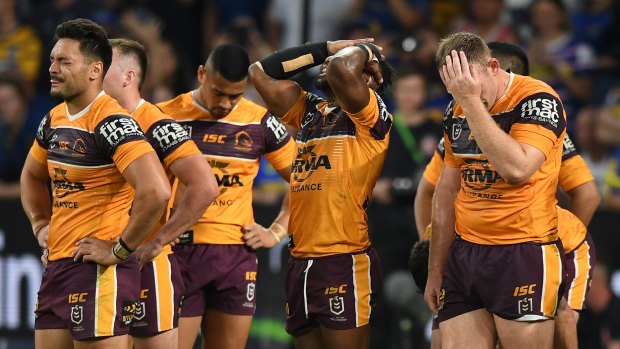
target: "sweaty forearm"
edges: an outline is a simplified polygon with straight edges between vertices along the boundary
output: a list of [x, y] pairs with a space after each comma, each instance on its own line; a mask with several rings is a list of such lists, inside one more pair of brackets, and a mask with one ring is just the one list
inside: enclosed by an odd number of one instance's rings
[[26, 173], [23, 173], [21, 179], [21, 199], [23, 208], [32, 226], [33, 232], [36, 236], [39, 229], [50, 222], [51, 218], [51, 202], [47, 187], [46, 181], [42, 181]]
[[454, 197], [449, 193], [442, 191], [437, 191], [433, 199], [432, 226], [432, 231], [429, 258], [429, 273], [435, 273], [442, 274], [448, 254], [449, 247], [455, 239], [454, 232], [455, 227], [454, 202]]
[[157, 244], [162, 246], [173, 241], [195, 224], [205, 212], [213, 200], [219, 193], [219, 188], [215, 187], [218, 190], [215, 192], [209, 191], [204, 188], [204, 184], [200, 183], [188, 183], [182, 193], [181, 198], [175, 206], [174, 211], [167, 222], [163, 225], [154, 238]]
[[432, 207], [432, 200], [435, 187], [425, 179], [423, 177], [419, 183], [416, 194], [414, 204], [414, 214], [416, 226], [420, 240], [423, 238], [426, 228], [431, 221]]
[[164, 195], [165, 193], [154, 188], [143, 188], [137, 187], [131, 211], [131, 216], [128, 224], [122, 233], [121, 237], [125, 243], [131, 250], [135, 250], [149, 235], [152, 231], [156, 224], [161, 218], [165, 211], [169, 196]]
[[501, 129], [499, 127], [491, 117], [483, 104], [479, 101], [461, 105], [466, 116], [472, 134], [477, 144], [493, 167], [508, 184], [516, 184], [525, 180], [531, 176], [530, 165], [527, 155], [521, 144]]

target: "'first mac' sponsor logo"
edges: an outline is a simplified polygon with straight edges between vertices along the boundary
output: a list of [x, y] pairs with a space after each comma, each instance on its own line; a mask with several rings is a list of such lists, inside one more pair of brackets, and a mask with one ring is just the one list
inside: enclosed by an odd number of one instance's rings
[[271, 115], [266, 121], [266, 125], [268, 128], [273, 134], [276, 139], [276, 143], [280, 143], [284, 140], [285, 140], [288, 135], [286, 128], [275, 116]]
[[152, 133], [152, 137], [157, 141], [162, 152], [165, 152], [172, 147], [182, 142], [190, 139], [189, 133], [185, 130], [182, 126], [175, 122], [171, 122], [158, 125], [153, 129]]
[[559, 112], [559, 106], [557, 100], [550, 98], [535, 98], [527, 100], [521, 107], [521, 117], [525, 119], [529, 119], [543, 123], [547, 123], [551, 125], [555, 128], [557, 128], [560, 117]]
[[108, 118], [108, 120], [103, 122], [99, 129], [99, 133], [104, 137], [111, 147], [115, 148], [125, 139], [132, 136], [143, 136], [143, 133], [136, 121], [128, 117], [120, 117], [116, 117]]

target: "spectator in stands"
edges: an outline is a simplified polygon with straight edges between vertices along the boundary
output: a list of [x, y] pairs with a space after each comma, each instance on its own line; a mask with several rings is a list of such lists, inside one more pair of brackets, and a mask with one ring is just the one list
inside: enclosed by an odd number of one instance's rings
[[530, 18], [534, 35], [530, 40], [527, 46], [527, 51], [530, 62], [531, 76], [544, 81], [553, 87], [560, 96], [567, 115], [567, 128], [570, 133], [574, 127], [576, 113], [580, 107], [589, 102], [591, 96], [592, 80], [591, 76], [595, 60], [595, 54], [591, 47], [585, 43], [578, 42], [570, 31], [568, 14], [562, 0], [534, 0], [530, 9]]
[[517, 38], [510, 25], [502, 21], [502, 13], [504, 10], [504, 0], [473, 0], [469, 3], [468, 14], [467, 18], [462, 17], [454, 21], [453, 32], [465, 31], [477, 34], [488, 42], [493, 41], [503, 41], [513, 43], [517, 43]]
[[587, 308], [581, 312], [578, 328], [579, 347], [591, 349], [616, 349], [620, 348], [620, 300], [612, 291], [610, 287], [609, 272], [607, 266], [598, 262], [595, 266], [590, 289], [586, 296], [586, 302]]
[[32, 27], [21, 22], [17, 11], [16, 0], [4, 0], [0, 2], [0, 72], [11, 71], [17, 71], [26, 79], [31, 82], [35, 81], [38, 77], [41, 64], [42, 54], [42, 43]]
[[31, 90], [31, 86], [18, 75], [9, 73], [1, 73], [0, 78], [0, 199], [16, 199], [20, 197], [19, 182], [20, 174], [29, 150], [33, 143], [35, 134], [41, 115], [37, 116], [28, 114]]
[[594, 107], [586, 107], [581, 110], [576, 117], [575, 126], [575, 136], [574, 140], [581, 155], [588, 166], [596, 182], [599, 192], [603, 193], [603, 186], [605, 175], [610, 163], [610, 148], [599, 140], [596, 134], [599, 120], [599, 109]]

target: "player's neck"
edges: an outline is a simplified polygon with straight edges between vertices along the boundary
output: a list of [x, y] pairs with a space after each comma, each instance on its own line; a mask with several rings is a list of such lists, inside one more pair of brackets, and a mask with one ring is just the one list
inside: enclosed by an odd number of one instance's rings
[[131, 114], [132, 114], [137, 107], [141, 99], [142, 99], [138, 91], [133, 89], [126, 89], [121, 96], [118, 96], [117, 100], [120, 105]]
[[93, 87], [85, 90], [70, 100], [66, 100], [67, 109], [70, 114], [76, 114], [83, 110], [91, 104], [98, 95], [103, 89], [101, 85], [98, 85], [98, 88]]

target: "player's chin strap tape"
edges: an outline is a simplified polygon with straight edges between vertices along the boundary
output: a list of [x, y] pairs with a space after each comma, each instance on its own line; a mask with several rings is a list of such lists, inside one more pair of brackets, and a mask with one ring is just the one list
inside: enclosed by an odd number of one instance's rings
[[328, 56], [327, 42], [321, 42], [319, 43], [311, 43], [278, 51], [260, 60], [264, 72], [272, 78], [279, 80], [288, 79], [300, 72], [312, 67], [322, 64]]
[[113, 248], [113, 253], [117, 258], [121, 260], [125, 260], [133, 252], [125, 243], [121, 237], [118, 242]]

